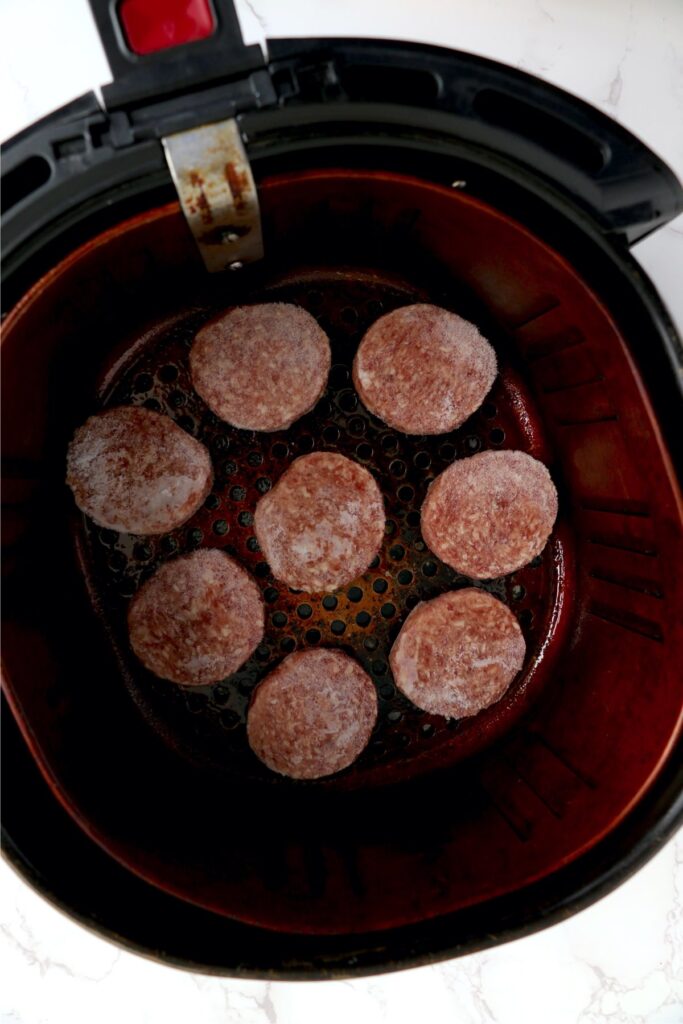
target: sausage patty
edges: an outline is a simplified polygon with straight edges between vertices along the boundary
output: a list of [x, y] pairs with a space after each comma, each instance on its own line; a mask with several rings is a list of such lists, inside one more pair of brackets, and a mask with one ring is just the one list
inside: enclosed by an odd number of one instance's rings
[[142, 535], [154, 535], [169, 532], [186, 522], [202, 504], [212, 486], [213, 472], [209, 453], [205, 447], [180, 428], [168, 417], [142, 407], [122, 406], [109, 409], [91, 417], [77, 430], [68, 448], [66, 482], [72, 490], [77, 506], [100, 526], [117, 531]]
[[283, 430], [313, 408], [324, 392], [329, 374], [331, 358], [329, 340], [314, 318], [302, 308], [286, 303], [269, 303], [234, 308], [209, 323], [198, 332], [190, 353], [190, 366], [194, 388], [215, 414], [237, 428], [261, 431]]
[[424, 539], [431, 550], [450, 566], [466, 576], [483, 579], [509, 574], [525, 565], [542, 551], [553, 528], [558, 509], [557, 492], [546, 466], [531, 456], [521, 451], [504, 450], [483, 452], [455, 462], [436, 478], [430, 487], [421, 512], [421, 526]]
[[499, 700], [523, 665], [525, 654], [525, 642], [516, 618], [504, 604], [480, 589], [469, 588], [446, 593], [432, 600], [419, 604], [408, 616], [392, 648], [389, 659], [396, 685], [416, 706], [433, 714], [456, 718], [472, 716]]
[[496, 376], [496, 357], [493, 349], [474, 325], [456, 314], [429, 304], [416, 304], [400, 308], [378, 319], [364, 335], [353, 363], [353, 380], [361, 400], [370, 411], [390, 426], [407, 434], [442, 434], [457, 428], [481, 405]]
[[259, 501], [255, 514], [255, 531], [260, 547], [276, 578], [297, 589], [315, 592], [341, 587], [366, 570], [379, 550], [384, 532], [385, 520], [382, 495], [373, 477], [365, 468], [340, 454], [319, 452], [297, 458], [282, 476], [274, 488]]
[[366, 747], [375, 724], [377, 713], [377, 698], [373, 682], [359, 664], [341, 651], [326, 649], [311, 649], [289, 655], [256, 689], [248, 712], [247, 729], [249, 742], [253, 751], [272, 771], [297, 779], [315, 779], [338, 772], [352, 763]]
[[163, 565], [140, 589], [129, 606], [128, 623], [131, 646], [142, 663], [157, 676], [184, 685], [203, 685], [221, 680], [233, 673], [249, 658], [262, 639], [264, 630], [264, 605], [258, 586], [246, 570], [227, 554], [217, 549], [202, 549]]

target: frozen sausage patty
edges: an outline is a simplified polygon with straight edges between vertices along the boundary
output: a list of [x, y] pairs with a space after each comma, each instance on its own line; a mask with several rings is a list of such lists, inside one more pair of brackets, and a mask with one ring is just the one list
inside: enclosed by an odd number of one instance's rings
[[206, 448], [179, 427], [168, 417], [142, 407], [115, 407], [91, 417], [76, 432], [69, 446], [67, 458], [67, 483], [72, 490], [77, 506], [100, 526], [117, 531], [145, 535], [164, 534], [183, 524], [197, 511], [210, 491], [213, 479], [211, 460]]
[[324, 392], [329, 374], [331, 355], [328, 337], [308, 312], [292, 304], [271, 303], [235, 308], [215, 319], [198, 332], [190, 354], [190, 366], [194, 387], [215, 414], [235, 427], [260, 431], [275, 431], [284, 429], [313, 408]]
[[523, 665], [525, 654], [525, 642], [516, 618], [505, 605], [482, 590], [468, 588], [447, 593], [417, 606], [407, 618], [390, 653], [390, 663], [396, 685], [416, 706], [433, 714], [456, 718], [472, 716], [499, 700]]
[[353, 378], [356, 389], [364, 405], [388, 425], [407, 434], [441, 434], [457, 428], [481, 405], [496, 376], [496, 359], [494, 350], [474, 325], [454, 313], [429, 304], [417, 304], [400, 308], [382, 317], [371, 326], [362, 339], [353, 364]]
[[470, 577], [484, 579], [511, 573], [529, 562], [542, 551], [553, 528], [558, 509], [557, 493], [549, 472], [543, 464], [523, 451], [485, 451], [455, 462], [435, 479], [429, 490], [421, 512], [422, 534], [429, 548], [451, 567]]
[[385, 520], [382, 495], [372, 475], [363, 467], [339, 454], [318, 452], [301, 457], [294, 461], [272, 490], [259, 501], [255, 515], [255, 530], [260, 547], [276, 578], [296, 589], [316, 592], [341, 587], [366, 570], [379, 550], [384, 532]]
[[214, 549], [204, 549], [176, 559], [162, 566], [140, 589], [129, 606], [128, 623], [131, 646], [142, 663], [157, 676], [183, 685], [201, 685], [218, 681], [236, 671], [251, 655], [262, 639], [264, 628], [264, 606], [258, 586], [246, 570], [224, 552]]
[[339, 650], [315, 649], [291, 654], [257, 687], [249, 709], [247, 724], [248, 739], [253, 751], [272, 771], [297, 779], [315, 779], [338, 772], [352, 763], [366, 747], [375, 724], [377, 713], [377, 697], [372, 681], [358, 663]]

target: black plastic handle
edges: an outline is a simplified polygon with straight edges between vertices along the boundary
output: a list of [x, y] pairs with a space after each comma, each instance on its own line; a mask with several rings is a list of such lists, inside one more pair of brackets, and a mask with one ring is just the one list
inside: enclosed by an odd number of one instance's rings
[[444, 134], [474, 151], [519, 169], [530, 179], [543, 179], [550, 188], [586, 210], [605, 230], [624, 236], [631, 244], [683, 211], [683, 189], [669, 167], [639, 139], [597, 109], [561, 89], [517, 69], [470, 54], [426, 45], [366, 39], [268, 40], [271, 74], [282, 106], [295, 105], [303, 126], [308, 106], [312, 130], [316, 104], [325, 104], [324, 119], [339, 123], [366, 122], [366, 133], [374, 122], [382, 135], [381, 118], [393, 128], [400, 123], [418, 140], [424, 131]]
[[[270, 82], [249, 83], [254, 108], [308, 106], [300, 120], [319, 127], [315, 105], [325, 104], [325, 121], [367, 121], [368, 131], [379, 108], [388, 105], [387, 123], [397, 124], [395, 111], [406, 111], [406, 128], [412, 118], [418, 131], [430, 128], [510, 162], [585, 209], [605, 229], [633, 243], [683, 211], [683, 190], [669, 168], [637, 138], [593, 107], [546, 82], [511, 67], [469, 54], [426, 45], [377, 40], [335, 39], [268, 40]], [[186, 108], [180, 128], [212, 119], [206, 102], [195, 105], [191, 93], [233, 83], [256, 71], [266, 76], [265, 59], [259, 46], [244, 44], [233, 0], [209, 0], [217, 27], [209, 37], [142, 56], [132, 52], [125, 39], [121, 15], [122, 0], [89, 0], [115, 81], [101, 90], [107, 112], [132, 111], [137, 120], [169, 131], [158, 104], [162, 101], [178, 121], [176, 107]], [[409, 112], [420, 110], [419, 119]]]
[[150, 102], [230, 77], [243, 74], [265, 64], [261, 48], [257, 45], [245, 46], [233, 0], [208, 0], [215, 24], [215, 30], [208, 37], [143, 55], [133, 52], [126, 39], [120, 12], [121, 0], [88, 0], [112, 72], [113, 82], [102, 89], [105, 106], [109, 110]]
[[620, 243], [634, 243], [683, 211], [683, 189], [667, 165], [636, 137], [596, 109], [556, 87], [510, 67], [466, 53], [411, 43], [360, 39], [300, 39], [268, 41], [268, 66], [259, 46], [244, 46], [231, 0], [214, 0], [217, 31], [209, 38], [142, 57], [129, 53], [112, 0], [90, 0], [116, 80], [104, 88], [105, 111], [91, 93], [21, 133], [3, 148], [3, 191], [5, 257], [34, 233], [36, 220], [59, 218], [73, 210], [75, 194], [82, 199], [149, 174], [168, 180], [168, 172], [158, 140], [169, 134], [229, 117], [240, 117], [250, 159], [288, 160], [294, 152], [328, 154], [340, 165], [373, 166], [394, 156], [394, 167], [406, 169], [415, 155], [429, 178], [449, 184], [467, 176], [469, 191], [497, 204], [502, 183], [575, 221], [578, 214]]

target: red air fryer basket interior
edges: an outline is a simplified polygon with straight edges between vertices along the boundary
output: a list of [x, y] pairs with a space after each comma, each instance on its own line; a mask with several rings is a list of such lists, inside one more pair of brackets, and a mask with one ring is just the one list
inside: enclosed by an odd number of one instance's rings
[[[9, 318], [4, 337], [4, 440], [9, 555], [6, 560], [5, 682], [17, 719], [55, 793], [91, 836], [127, 867], [170, 892], [234, 918], [290, 932], [361, 932], [415, 922], [518, 890], [574, 859], [614, 828], [651, 783], [678, 733], [682, 703], [681, 559], [680, 496], [646, 395], [611, 313], [571, 266], [518, 223], [462, 193], [397, 175], [328, 171], [271, 177], [259, 187], [269, 260], [258, 270], [207, 278], [176, 204], [137, 217], [88, 242], [38, 283]], [[517, 613], [529, 650], [525, 670], [500, 703], [473, 719], [451, 722], [419, 712], [395, 691], [386, 659], [405, 615], [418, 601], [469, 583], [428, 552], [419, 532], [419, 508], [430, 480], [454, 459], [495, 447], [523, 448], [548, 464], [560, 491], [560, 517], [544, 555], [511, 577], [481, 583]], [[164, 538], [130, 538], [96, 528], [76, 512], [63, 483], [65, 448], [76, 424], [104, 404], [143, 403], [162, 410], [211, 447], [216, 473], [214, 492], [190, 523]], [[316, 315], [333, 340], [333, 369], [328, 391], [314, 411], [288, 431], [267, 436], [232, 430], [212, 416], [188, 384], [187, 355], [194, 333], [208, 317], [236, 301], [295, 301]], [[242, 671], [219, 685], [185, 690], [153, 678], [138, 665], [126, 644], [125, 609], [130, 596], [159, 563], [201, 545], [227, 548], [256, 575], [269, 608], [265, 641]], [[454, 434], [410, 439], [385, 427], [361, 408], [349, 379], [350, 361], [365, 328], [383, 312], [413, 301], [435, 301], [475, 321], [497, 348], [501, 372], [484, 406]], [[252, 535], [254, 505], [296, 456], [313, 449], [341, 451], [372, 469], [385, 493], [388, 531], [379, 560], [353, 585], [323, 596], [294, 593], [273, 580]], [[296, 784], [269, 774], [249, 752], [242, 722], [254, 685], [288, 650], [338, 644], [360, 660], [377, 682], [381, 714], [370, 747], [350, 770], [318, 783]]]

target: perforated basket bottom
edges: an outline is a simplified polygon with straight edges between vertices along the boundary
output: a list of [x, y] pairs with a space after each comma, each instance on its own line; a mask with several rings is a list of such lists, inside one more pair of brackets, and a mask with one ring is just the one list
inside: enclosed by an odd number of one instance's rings
[[[315, 315], [332, 340], [333, 362], [328, 389], [316, 408], [287, 431], [265, 434], [236, 430], [217, 420], [191, 388], [187, 356], [197, 329], [222, 306], [204, 302], [181, 312], [135, 340], [102, 389], [102, 405], [140, 404], [165, 413], [210, 448], [215, 468], [215, 485], [203, 508], [186, 525], [161, 539], [119, 535], [78, 519], [77, 537], [90, 593], [114, 647], [126, 686], [148, 723], [183, 755], [211, 769], [293, 786], [267, 771], [249, 750], [244, 725], [249, 698], [258, 682], [290, 651], [323, 645], [339, 647], [358, 659], [376, 683], [380, 715], [371, 742], [354, 766], [327, 781], [297, 785], [351, 786], [400, 780], [453, 762], [482, 748], [512, 725], [549, 680], [561, 645], [551, 642], [569, 608], [563, 585], [568, 532], [561, 522], [542, 555], [529, 566], [505, 578], [475, 583], [504, 601], [517, 616], [528, 644], [525, 668], [500, 703], [471, 719], [448, 720], [419, 711], [395, 689], [388, 665], [389, 650], [407, 614], [419, 601], [474, 583], [447, 567], [427, 549], [420, 532], [420, 508], [430, 481], [453, 461], [488, 448], [519, 448], [548, 457], [540, 423], [519, 375], [508, 361], [504, 340], [492, 339], [499, 352], [500, 374], [486, 403], [458, 431], [436, 437], [408, 437], [386, 427], [363, 408], [353, 389], [349, 371], [361, 335], [381, 313], [429, 297], [404, 283], [369, 272], [320, 270], [290, 275], [245, 296], [245, 301], [284, 301], [298, 304]], [[265, 638], [253, 657], [233, 676], [212, 686], [187, 689], [155, 678], [137, 662], [128, 645], [125, 616], [129, 599], [162, 562], [202, 546], [223, 548], [252, 571], [263, 591], [267, 612]], [[274, 579], [258, 548], [253, 527], [254, 508], [295, 457], [315, 450], [335, 451], [358, 461], [374, 473], [384, 494], [387, 520], [382, 552], [364, 575], [340, 590], [324, 594], [297, 593]]]

